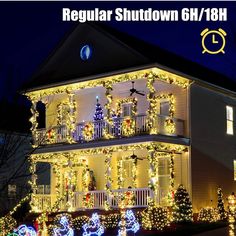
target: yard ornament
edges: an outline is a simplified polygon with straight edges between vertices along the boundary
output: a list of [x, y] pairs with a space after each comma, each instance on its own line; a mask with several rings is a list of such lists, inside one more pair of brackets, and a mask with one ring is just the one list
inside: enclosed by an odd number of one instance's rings
[[34, 228], [30, 226], [28, 228], [27, 226], [23, 224], [24, 225], [20, 225], [16, 230], [15, 229], [13, 234], [9, 234], [11, 235], [16, 236], [37, 236], [37, 234]]
[[[140, 229], [140, 225], [136, 219], [134, 214], [132, 210], [127, 210], [125, 216], [125, 226], [126, 232], [133, 232], [135, 234]], [[122, 236], [123, 234], [122, 230], [120, 228], [118, 231], [118, 236]], [[121, 220], [119, 223], [119, 227], [121, 228], [122, 224]]]
[[82, 236], [100, 236], [104, 233], [104, 229], [103, 224], [102, 226], [99, 219], [99, 215], [97, 213], [93, 213], [95, 214], [92, 214], [92, 217], [88, 223], [84, 224], [82, 228], [83, 228], [84, 231]]
[[54, 232], [53, 236], [74, 236], [74, 230], [72, 229], [66, 216], [62, 216], [60, 220], [60, 223], [61, 227], [59, 228], [54, 228], [53, 231]]

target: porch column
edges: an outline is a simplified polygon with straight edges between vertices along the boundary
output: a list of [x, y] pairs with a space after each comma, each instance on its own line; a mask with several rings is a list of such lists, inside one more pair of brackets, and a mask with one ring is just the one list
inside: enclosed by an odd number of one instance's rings
[[112, 151], [111, 152], [110, 150], [105, 152], [105, 183], [105, 189], [107, 197], [106, 201], [105, 202], [105, 210], [109, 210], [111, 205], [111, 197], [112, 193], [111, 188], [112, 182], [111, 173], [112, 169], [111, 165]]
[[[53, 202], [52, 207], [53, 208], [55, 208], [59, 210], [59, 206], [61, 195], [61, 164], [57, 162], [53, 163], [52, 164], [52, 171], [54, 175], [55, 173], [55, 190], [56, 196]], [[54, 176], [51, 176], [51, 178], [54, 178]], [[51, 193], [52, 195], [52, 190]], [[51, 209], [53, 210], [55, 209]], [[51, 187], [52, 189], [52, 186]]]
[[105, 106], [104, 106], [107, 112], [106, 111], [106, 116], [104, 117], [106, 124], [104, 127], [104, 134], [105, 138], [109, 139], [113, 137], [113, 135], [109, 132], [113, 125], [112, 114], [111, 106], [112, 102], [112, 97], [111, 93], [112, 89], [112, 85], [111, 82], [105, 82], [103, 85], [103, 86], [106, 90], [105, 94], [107, 99], [107, 104], [106, 102]]
[[69, 110], [68, 118], [66, 122], [67, 129], [66, 133], [67, 137], [67, 141], [70, 143], [75, 143], [73, 136], [76, 130], [76, 107], [75, 94], [69, 89], [67, 89], [66, 92], [68, 96], [68, 100]]
[[158, 159], [156, 155], [155, 154], [155, 150], [151, 147], [149, 147], [148, 150], [148, 158], [150, 167], [149, 168], [149, 184], [148, 182], [149, 187], [153, 192], [153, 194], [151, 196], [151, 200], [154, 201], [155, 205], [157, 203], [158, 195], [159, 184], [158, 175]]
[[30, 100], [32, 104], [30, 110], [32, 115], [29, 120], [30, 121], [32, 125], [30, 129], [31, 130], [34, 141], [34, 144], [31, 146], [35, 147], [38, 146], [38, 139], [37, 130], [38, 124], [37, 119], [39, 115], [38, 111], [37, 110], [37, 104], [39, 100], [37, 97], [28, 97], [29, 101]]
[[150, 134], [157, 134], [158, 130], [157, 129], [157, 109], [155, 95], [156, 91], [154, 86], [155, 78], [154, 76], [148, 76], [147, 79], [147, 85], [146, 85], [149, 92], [147, 95], [147, 99], [149, 103], [149, 107], [147, 111], [147, 125], [150, 130]]
[[174, 157], [173, 153], [171, 153], [169, 158], [169, 162], [170, 178], [169, 194], [170, 196], [170, 205], [173, 205], [174, 191], [174, 184], [175, 186], [174, 177]]
[[36, 162], [31, 159], [30, 162], [30, 168], [29, 168], [31, 175], [31, 181], [29, 181], [32, 190], [31, 199], [30, 205], [33, 212], [37, 212], [38, 211], [37, 206], [38, 205], [36, 201], [37, 201], [36, 199], [37, 189], [37, 185], [36, 180], [37, 182], [36, 167]]

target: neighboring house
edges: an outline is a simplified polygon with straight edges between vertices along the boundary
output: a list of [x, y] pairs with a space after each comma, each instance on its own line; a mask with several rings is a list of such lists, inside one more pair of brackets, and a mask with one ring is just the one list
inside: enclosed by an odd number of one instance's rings
[[5, 204], [0, 204], [0, 214], [4, 215], [15, 207], [17, 203], [31, 191], [28, 182], [30, 179], [28, 156], [32, 148], [31, 143], [32, 138], [29, 134], [13, 132], [9, 131], [0, 131], [0, 202]]
[[[33, 193], [31, 203], [33, 212], [39, 212], [59, 202], [59, 211], [76, 211], [87, 208], [98, 209], [117, 208], [123, 198], [128, 207], [147, 207], [149, 197], [161, 205], [168, 205], [172, 202], [174, 192], [179, 184], [183, 184], [190, 194], [195, 212], [204, 207], [217, 204], [217, 187], [222, 186], [225, 197], [235, 190], [236, 163], [235, 105], [236, 85], [227, 78], [203, 67], [105, 26], [84, 23], [77, 26], [74, 30], [59, 46], [47, 60], [28, 85], [25, 94], [32, 101], [32, 132], [36, 146], [40, 145], [31, 157], [32, 162], [31, 171], [35, 172], [39, 164], [45, 163], [50, 164], [50, 187], [37, 187], [42, 184], [33, 173], [32, 182]], [[45, 104], [46, 114], [46, 128], [37, 129], [37, 105], [39, 101]]]

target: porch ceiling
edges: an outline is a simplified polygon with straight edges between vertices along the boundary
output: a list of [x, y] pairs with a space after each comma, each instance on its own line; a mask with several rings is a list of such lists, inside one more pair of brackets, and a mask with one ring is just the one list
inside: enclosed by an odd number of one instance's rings
[[141, 135], [143, 136], [138, 136], [126, 138], [119, 139], [103, 140], [91, 142], [84, 143], [66, 144], [60, 144], [50, 145], [36, 149], [34, 153], [35, 154], [51, 153], [60, 152], [74, 151], [86, 149], [92, 149], [108, 147], [114, 146], [125, 145], [129, 145], [133, 144], [134, 145], [142, 143], [155, 142], [167, 144], [172, 144], [188, 146], [190, 145], [190, 140], [187, 138], [183, 138], [170, 136], [154, 135]]

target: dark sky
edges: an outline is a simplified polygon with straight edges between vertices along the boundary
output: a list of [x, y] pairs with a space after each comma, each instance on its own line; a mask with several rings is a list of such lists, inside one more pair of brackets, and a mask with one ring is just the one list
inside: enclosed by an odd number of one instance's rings
[[[1, 95], [6, 95], [9, 97], [23, 82], [27, 80], [53, 49], [64, 35], [67, 32], [72, 28], [74, 23], [66, 22], [62, 22], [62, 7], [68, 7], [79, 10], [82, 9], [92, 9], [96, 8], [105, 9], [113, 9], [117, 7], [125, 7], [131, 9], [147, 8], [151, 7], [154, 9], [180, 9], [184, 7], [228, 7], [228, 22], [180, 22], [142, 22], [123, 23], [114, 21], [109, 24], [118, 29], [128, 33], [146, 41], [159, 46], [224, 74], [236, 81], [236, 2], [123, 2], [119, 3], [113, 2], [19, 2], [0, 2], [0, 89]], [[227, 32], [225, 54], [212, 55], [202, 54], [201, 39], [200, 32], [206, 28], [215, 29], [222, 28]]]

